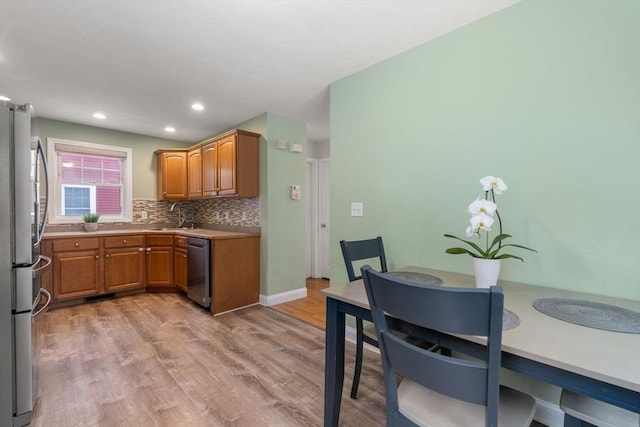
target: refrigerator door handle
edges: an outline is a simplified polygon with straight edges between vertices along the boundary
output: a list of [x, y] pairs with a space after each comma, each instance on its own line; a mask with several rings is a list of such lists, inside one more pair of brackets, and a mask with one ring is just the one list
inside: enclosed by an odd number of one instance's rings
[[[42, 160], [42, 165], [44, 173], [46, 193], [44, 212], [41, 221], [36, 224], [36, 241], [33, 245], [39, 245], [43, 237], [46, 222], [48, 217], [49, 205], [49, 177], [48, 166], [41, 139], [38, 136], [37, 141], [37, 157]], [[35, 212], [37, 218], [40, 214], [40, 201], [38, 196], [38, 200], [35, 201], [36, 205], [36, 210]], [[38, 162], [36, 162], [36, 170], [38, 170]], [[35, 184], [39, 186], [39, 183]], [[38, 192], [35, 194], [39, 194], [39, 190]]]
[[34, 276], [41, 273], [42, 271], [46, 269], [50, 266], [52, 262], [51, 258], [48, 257], [43, 255], [39, 255], [39, 259], [37, 263], [34, 265], [38, 265], [41, 261], [45, 261], [45, 264], [37, 268], [33, 269], [33, 272]]
[[39, 300], [39, 297], [35, 302], [34, 311], [32, 314], [32, 321], [33, 321], [48, 308], [52, 300], [51, 294], [45, 289], [41, 287], [40, 291], [40, 295], [45, 297], [46, 301], [41, 308], [36, 311], [35, 310], [36, 307]]

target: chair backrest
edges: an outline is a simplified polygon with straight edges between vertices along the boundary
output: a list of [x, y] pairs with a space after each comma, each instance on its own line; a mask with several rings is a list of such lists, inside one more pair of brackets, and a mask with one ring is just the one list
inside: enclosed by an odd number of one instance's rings
[[354, 262], [364, 260], [369, 260], [374, 258], [378, 258], [380, 266], [380, 271], [387, 272], [387, 267], [385, 254], [383, 244], [382, 237], [378, 236], [378, 237], [371, 239], [355, 241], [349, 241], [341, 240], [340, 244], [349, 280], [351, 282], [361, 279], [362, 275], [356, 275], [354, 268]]
[[[377, 272], [366, 265], [361, 270], [378, 337], [384, 371], [388, 420], [395, 416], [409, 422], [398, 410], [397, 379], [398, 374], [436, 392], [461, 400], [486, 406], [486, 425], [497, 425], [502, 327], [504, 296], [501, 287], [495, 286], [488, 288], [457, 288], [413, 283]], [[393, 333], [385, 314], [417, 327], [443, 333], [483, 336], [488, 337], [486, 357], [482, 360], [447, 356], [425, 350]]]

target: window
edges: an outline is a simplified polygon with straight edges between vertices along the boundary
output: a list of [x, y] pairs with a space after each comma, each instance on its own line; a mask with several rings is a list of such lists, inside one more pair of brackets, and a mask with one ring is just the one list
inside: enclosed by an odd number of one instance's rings
[[132, 149], [126, 148], [52, 138], [48, 138], [48, 160], [50, 171], [50, 208], [49, 223], [69, 223], [82, 222], [82, 215], [89, 213], [99, 213], [101, 222], [120, 222], [132, 220]]

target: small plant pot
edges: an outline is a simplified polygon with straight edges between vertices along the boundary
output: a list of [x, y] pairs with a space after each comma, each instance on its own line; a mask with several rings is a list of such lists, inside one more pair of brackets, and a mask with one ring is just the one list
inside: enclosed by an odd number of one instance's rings
[[94, 223], [83, 223], [84, 229], [86, 232], [90, 232], [97, 231], [98, 227], [98, 223], [96, 222]]
[[490, 259], [472, 258], [473, 262], [473, 266], [476, 284], [476, 287], [481, 288], [487, 288], [496, 285], [500, 271], [500, 259]]

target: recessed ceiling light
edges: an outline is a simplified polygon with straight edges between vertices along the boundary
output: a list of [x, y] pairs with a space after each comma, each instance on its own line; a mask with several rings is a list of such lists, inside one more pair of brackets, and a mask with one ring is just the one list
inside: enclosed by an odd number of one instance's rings
[[2, 95], [0, 95], [0, 101], [10, 101], [10, 98], [6, 96]]
[[167, 132], [171, 132], [171, 133], [176, 131], [176, 129], [170, 126], [168, 126], [163, 129]]
[[191, 107], [193, 109], [197, 111], [201, 111], [204, 110], [204, 106], [202, 104], [198, 103], [194, 103]]
[[102, 120], [102, 119], [106, 119], [106, 115], [102, 114], [104, 113], [97, 112], [93, 114], [93, 116], [94, 118]]

